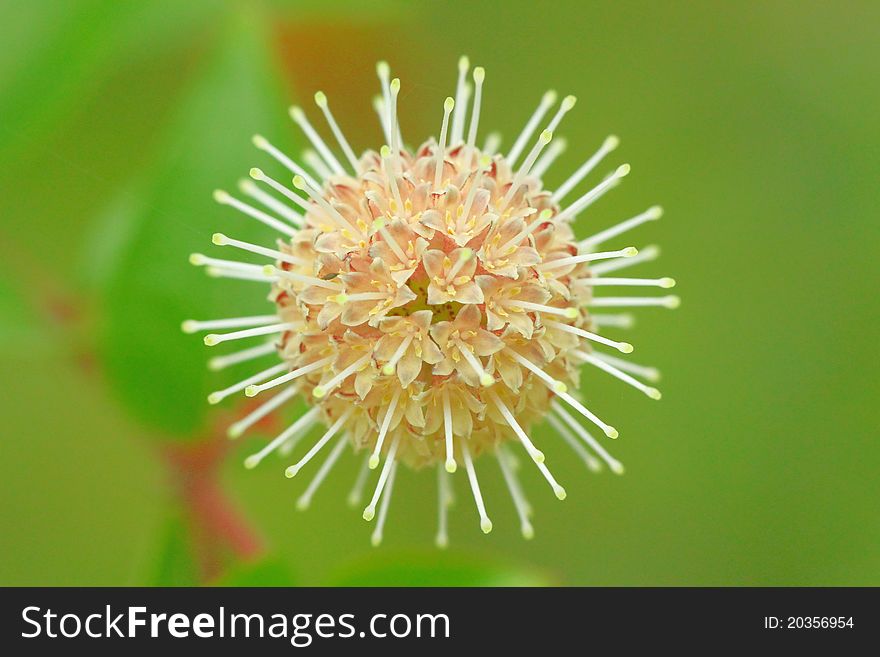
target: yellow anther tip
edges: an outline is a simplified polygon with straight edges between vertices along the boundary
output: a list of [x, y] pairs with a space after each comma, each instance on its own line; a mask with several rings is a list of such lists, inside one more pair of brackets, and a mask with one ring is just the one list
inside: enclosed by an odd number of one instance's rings
[[194, 253], [189, 256], [189, 260], [190, 264], [197, 266], [204, 264], [205, 260], [205, 255], [198, 253]]
[[675, 286], [676, 282], [674, 278], [668, 277], [660, 279], [660, 286], [664, 288], [671, 288]]
[[193, 320], [184, 320], [181, 325], [181, 330], [185, 333], [192, 333], [196, 331], [198, 326], [197, 322]]
[[647, 394], [651, 399], [658, 400], [662, 399], [662, 393], [657, 389], [652, 387], [647, 389]]
[[252, 456], [248, 456], [244, 461], [244, 467], [247, 469], [254, 469], [259, 463], [259, 458]]
[[453, 460], [448, 460], [445, 464], [445, 468], [447, 472], [451, 474], [456, 472], [457, 468], [457, 463]]
[[618, 348], [619, 352], [627, 354], [632, 353], [634, 347], [630, 343], [620, 342]]
[[486, 373], [480, 376], [480, 382], [482, 386], [487, 387], [492, 386], [495, 382], [495, 378]]
[[245, 388], [245, 395], [248, 397], [252, 397], [256, 396], [259, 392], [258, 386], [254, 385], [250, 385]]
[[228, 193], [223, 190], [217, 190], [212, 193], [213, 197], [215, 201], [222, 204], [227, 202], [230, 197]]
[[570, 319], [574, 319], [578, 317], [579, 311], [575, 308], [566, 308], [565, 311], [565, 317]]
[[459, 71], [464, 72], [469, 68], [470, 64], [468, 56], [464, 55], [459, 58], [458, 65]]
[[253, 179], [257, 180], [261, 180], [265, 177], [263, 172], [260, 168], [254, 167], [249, 170], [249, 176]]
[[615, 135], [611, 135], [606, 138], [603, 144], [604, 149], [610, 151], [614, 150], [618, 147], [620, 142], [619, 138]]
[[450, 97], [447, 97], [444, 102], [444, 109], [446, 112], [450, 112], [454, 109], [455, 103], [454, 98]]
[[207, 400], [209, 404], [214, 405], [218, 403], [222, 400], [222, 396], [216, 393], [212, 393], [208, 395]]
[[531, 456], [533, 456], [533, 460], [537, 463], [542, 463], [545, 461], [545, 457], [544, 453], [539, 450], [535, 450], [534, 454]]
[[371, 455], [369, 458], [368, 465], [369, 469], [376, 469], [378, 466], [380, 461], [378, 456], [376, 455]]
[[480, 526], [484, 534], [488, 534], [492, 531], [493, 527], [491, 520], [487, 519], [483, 519]]
[[295, 477], [298, 472], [298, 469], [294, 466], [289, 466], [285, 471], [285, 477], [290, 478], [291, 478]]
[[475, 67], [473, 74], [474, 81], [479, 84], [483, 82], [485, 77], [485, 69], [482, 67]]
[[548, 130], [544, 130], [540, 135], [539, 139], [543, 144], [547, 144], [552, 140], [553, 136], [552, 131]]
[[681, 303], [680, 297], [676, 296], [671, 296], [667, 298], [665, 305], [669, 308], [674, 309], [679, 307]]
[[664, 211], [662, 207], [658, 205], [650, 207], [648, 211], [649, 215], [648, 216], [652, 219], [658, 219], [662, 216]]
[[533, 528], [530, 524], [526, 524], [521, 527], [521, 533], [524, 539], [529, 540], [533, 539], [535, 534]]
[[558, 486], [554, 489], [554, 493], [559, 500], [564, 500], [567, 496], [566, 490], [562, 486]]
[[364, 509], [362, 516], [365, 521], [371, 521], [375, 514], [375, 510], [372, 506], [369, 506]]
[[326, 107], [327, 103], [327, 99], [325, 94], [321, 91], [319, 91], [314, 94], [314, 99], [317, 105], [322, 108]]
[[395, 368], [393, 365], [389, 364], [385, 364], [382, 368], [382, 373], [388, 376], [392, 376], [395, 372]]
[[305, 182], [304, 178], [300, 175], [295, 175], [292, 180], [294, 187], [301, 190], [305, 189]]
[[623, 249], [622, 253], [623, 257], [633, 257], [638, 255], [638, 249], [635, 247], [628, 247]]
[[617, 439], [619, 436], [619, 432], [613, 427], [608, 426], [604, 431], [605, 435], [609, 438], [613, 439]]
[[326, 394], [326, 390], [324, 387], [320, 386], [316, 386], [313, 390], [313, 396], [317, 398], [323, 398]]
[[224, 234], [220, 233], [214, 233], [212, 236], [212, 240], [213, 244], [217, 245], [221, 245], [221, 246], [226, 244], [228, 239]]
[[624, 177], [630, 173], [631, 168], [629, 164], [622, 164], [616, 171], [616, 175], [619, 177]]
[[565, 97], [563, 101], [562, 105], [566, 110], [570, 110], [576, 105], [577, 99], [575, 95], [570, 95]]
[[214, 346], [220, 342], [218, 335], [214, 334], [209, 334], [204, 337], [203, 341], [206, 346]]

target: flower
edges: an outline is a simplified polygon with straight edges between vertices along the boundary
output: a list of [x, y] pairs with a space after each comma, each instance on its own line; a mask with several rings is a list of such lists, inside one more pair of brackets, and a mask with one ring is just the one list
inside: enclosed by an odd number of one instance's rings
[[[477, 478], [475, 460], [487, 453], [498, 461], [526, 538], [533, 536], [529, 507], [518, 479], [512, 449], [521, 446], [559, 499], [567, 497], [528, 432], [545, 418], [593, 471], [605, 464], [619, 474], [624, 468], [580, 422], [579, 415], [614, 439], [618, 431], [597, 416], [576, 392], [582, 364], [589, 364], [657, 400], [656, 371], [615, 356], [597, 346], [630, 353], [632, 345], [608, 338], [599, 331], [628, 327], [630, 315], [601, 310], [640, 306], [676, 307], [677, 297], [602, 296], [594, 293], [606, 286], [673, 286], [674, 280], [612, 277], [606, 274], [657, 257], [657, 248], [600, 250], [602, 244], [662, 214], [657, 206], [582, 240], [576, 237], [571, 222], [630, 173], [624, 164], [568, 205], [562, 201], [618, 144], [611, 136], [556, 190], [545, 190], [541, 178], [561, 149], [548, 147], [563, 117], [576, 103], [567, 96], [534, 142], [534, 134], [556, 101], [556, 93], [547, 92], [508, 152], [501, 155], [494, 135], [477, 146], [484, 70], [474, 68], [472, 88], [467, 79], [469, 60], [461, 58], [455, 97], [446, 98], [439, 136], [412, 150], [404, 144], [396, 109], [400, 85], [383, 62], [377, 67], [383, 93], [375, 102], [386, 144], [357, 158], [320, 92], [314, 97], [344, 157], [339, 160], [298, 107], [290, 114], [314, 146], [310, 173], [259, 135], [253, 142], [291, 176], [292, 186], [257, 169], [239, 186], [249, 203], [220, 190], [214, 198], [276, 232], [274, 245], [258, 245], [217, 233], [212, 242], [258, 257], [258, 263], [191, 255], [192, 264], [206, 266], [212, 276], [267, 282], [273, 314], [183, 323], [185, 332], [232, 329], [204, 337], [208, 346], [262, 335], [270, 341], [210, 360], [213, 369], [273, 356], [276, 364], [208, 397], [212, 404], [241, 391], [252, 398], [272, 389], [276, 393], [230, 427], [230, 436], [239, 436], [264, 417], [300, 396], [312, 407], [244, 463], [253, 468], [272, 452], [291, 453], [314, 428], [322, 427], [321, 436], [285, 473], [294, 477], [333, 440], [334, 444], [297, 504], [304, 509], [347, 446], [366, 455], [350, 500], [357, 505], [370, 471], [383, 464], [363, 518], [377, 521], [372, 542], [380, 543], [399, 463], [415, 469], [437, 468], [439, 545], [447, 544], [446, 516], [451, 496], [451, 476], [463, 464], [484, 533], [492, 528]], [[469, 123], [466, 116], [471, 90], [474, 98]]]

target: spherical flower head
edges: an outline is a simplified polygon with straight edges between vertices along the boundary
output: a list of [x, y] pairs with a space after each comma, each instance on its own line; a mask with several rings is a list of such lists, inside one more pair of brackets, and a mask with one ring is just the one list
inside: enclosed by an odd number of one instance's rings
[[344, 165], [321, 138], [300, 107], [290, 114], [314, 145], [311, 174], [259, 136], [253, 142], [292, 172], [292, 188], [255, 168], [247, 181], [240, 188], [265, 210], [220, 191], [214, 197], [281, 234], [271, 248], [216, 234], [214, 244], [234, 247], [264, 258], [261, 264], [222, 261], [194, 253], [191, 263], [212, 267], [217, 275], [269, 281], [275, 312], [269, 316], [185, 323], [184, 331], [247, 326], [232, 333], [207, 335], [209, 347], [236, 338], [270, 335], [273, 342], [225, 357], [231, 363], [276, 352], [281, 362], [231, 388], [211, 394], [212, 404], [241, 389], [251, 397], [273, 388], [281, 391], [229, 430], [235, 436], [296, 395], [306, 398], [313, 408], [245, 464], [253, 468], [272, 450], [290, 448], [314, 423], [326, 426], [323, 435], [286, 474], [293, 478], [331, 440], [336, 445], [298, 504], [303, 508], [347, 444], [365, 453], [365, 472], [383, 463], [374, 495], [362, 514], [368, 521], [380, 514], [373, 543], [380, 539], [397, 465], [437, 468], [441, 525], [436, 542], [446, 545], [445, 510], [451, 495], [448, 475], [464, 465], [484, 533], [491, 530], [473, 462], [486, 452], [496, 457], [520, 515], [524, 537], [533, 535], [511, 448], [524, 450], [560, 500], [566, 497], [530, 436], [531, 427], [547, 418], [593, 470], [602, 459], [615, 472], [623, 469], [569, 412], [581, 415], [612, 439], [618, 431], [601, 420], [576, 397], [580, 365], [588, 362], [656, 399], [660, 392], [638, 381], [639, 368], [591, 347], [599, 345], [627, 354], [633, 346], [599, 335], [601, 325], [623, 325], [625, 315], [594, 315], [595, 306], [675, 305], [671, 298], [601, 297], [593, 293], [604, 285], [672, 287], [673, 279], [605, 278], [601, 274], [647, 257], [632, 247], [602, 251], [597, 245], [661, 214], [656, 207], [585, 240], [576, 238], [571, 221], [630, 173], [625, 164], [573, 202], [564, 206], [562, 200], [618, 143], [612, 136], [556, 191], [545, 189], [540, 177], [562, 149], [553, 147], [555, 131], [576, 100], [567, 96], [542, 131], [534, 135], [557, 98], [548, 92], [507, 154], [499, 153], [493, 140], [477, 145], [484, 70], [473, 69], [473, 107], [468, 120], [468, 61], [461, 60], [455, 98], [446, 98], [439, 135], [410, 150], [403, 142], [396, 108], [400, 84], [383, 62], [377, 68], [383, 90], [376, 106], [387, 144], [356, 157], [332, 115], [324, 93], [314, 97], [342, 151]]

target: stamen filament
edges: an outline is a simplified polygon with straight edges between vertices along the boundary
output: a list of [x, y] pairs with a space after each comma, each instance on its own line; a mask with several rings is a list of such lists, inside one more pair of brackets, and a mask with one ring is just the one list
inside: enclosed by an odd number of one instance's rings
[[338, 441], [303, 493], [297, 500], [296, 505], [298, 509], [303, 510], [308, 508], [315, 493], [338, 460], [348, 442], [347, 436], [343, 434]]
[[208, 395], [208, 402], [213, 405], [218, 403], [227, 397], [246, 388], [253, 383], [264, 380], [286, 369], [288, 364], [282, 362], [249, 377], [233, 385], [221, 390], [213, 392]]
[[614, 251], [588, 253], [551, 260], [539, 264], [535, 268], [544, 269], [549, 269], [598, 260], [616, 258], [629, 258], [634, 257], [638, 254], [638, 250], [633, 247], [626, 247], [626, 248]]
[[504, 351], [521, 365], [532, 372], [541, 379], [555, 392], [566, 392], [568, 388], [564, 383], [551, 377], [539, 367], [512, 349], [508, 347]]
[[589, 470], [593, 472], [600, 472], [602, 467], [601, 462], [592, 455], [581, 442], [574, 436], [569, 428], [565, 425], [553, 414], [548, 414], [546, 417], [550, 424], [571, 448], [584, 462]]
[[665, 288], [667, 289], [675, 286], [675, 280], [668, 277], [655, 279], [635, 278], [584, 278], [580, 282], [587, 285], [596, 286], [649, 286]]
[[359, 168], [357, 159], [352, 149], [336, 121], [329, 108], [325, 94], [319, 91], [315, 95], [315, 102], [321, 109], [329, 126], [345, 155], [355, 174], [359, 173]]
[[481, 150], [483, 154], [491, 156], [496, 154], [501, 143], [501, 135], [497, 132], [492, 132], [487, 137]]
[[457, 466], [453, 451], [453, 429], [450, 403], [448, 389], [444, 387], [442, 394], [444, 424], [445, 446], [446, 455], [445, 466], [446, 473], [455, 473]]
[[386, 490], [383, 495], [380, 506], [376, 526], [371, 536], [371, 544], [375, 547], [379, 546], [382, 542], [384, 526], [386, 520], [391, 498], [393, 493], [393, 489], [398, 463], [395, 461], [392, 465], [386, 486]]
[[262, 345], [252, 347], [225, 355], [211, 358], [208, 362], [209, 369], [213, 371], [218, 371], [235, 364], [248, 361], [275, 352], [277, 348], [273, 340]]
[[561, 316], [571, 319], [578, 317], [578, 312], [576, 308], [570, 307], [563, 308], [512, 299], [495, 302], [499, 305], [511, 308], [519, 308], [545, 314]]
[[449, 503], [447, 488], [449, 484], [447, 472], [438, 463], [437, 470], [438, 513], [438, 527], [435, 539], [435, 545], [441, 549], [448, 547], [448, 522], [447, 518]]
[[536, 219], [529, 224], [514, 237], [497, 249], [500, 254], [506, 254], [511, 248], [517, 246], [540, 226], [548, 220], [549, 220], [552, 214], [552, 210], [546, 209], [541, 211]]
[[466, 80], [466, 75], [469, 69], [469, 60], [467, 56], [463, 56], [459, 59], [458, 66], [458, 76], [455, 97], [455, 105], [452, 120], [451, 144], [456, 144], [462, 140], [464, 127], [464, 122], [467, 105], [467, 99], [468, 95]]
[[392, 442], [387, 455], [371, 500], [363, 512], [362, 516], [364, 520], [369, 521], [373, 519], [375, 515], [376, 505], [382, 493], [389, 475], [390, 470], [395, 462], [396, 455], [400, 440], [399, 433]]
[[479, 123], [481, 104], [482, 89], [485, 76], [485, 71], [483, 67], [476, 67], [473, 72], [473, 77], [475, 85], [474, 100], [468, 133], [467, 144], [468, 150], [473, 154]]
[[532, 175], [536, 177], [541, 178], [544, 174], [560, 155], [566, 150], [567, 142], [565, 138], [558, 138], [552, 142], [547, 150], [536, 163], [532, 170]]
[[408, 263], [410, 259], [407, 256], [388, 229], [384, 226], [384, 220], [378, 219], [378, 231], [388, 245], [401, 263]]
[[612, 188], [617, 185], [619, 181], [629, 173], [631, 167], [627, 164], [624, 164], [619, 167], [608, 177], [573, 203], [567, 208], [557, 215], [557, 220], [570, 219], [574, 219], [581, 212], [604, 195], [608, 191]]
[[326, 432], [298, 462], [288, 467], [285, 471], [285, 476], [292, 479], [324, 446], [339, 430], [353, 413], [354, 409], [350, 408], [341, 415]]
[[529, 506], [523, 495], [516, 479], [516, 475], [507, 460], [508, 456], [506, 450], [499, 446], [496, 452], [496, 458], [498, 462], [510, 494], [515, 506], [520, 522], [521, 532], [524, 538], [528, 540], [534, 538], [534, 530], [529, 519]]
[[391, 134], [391, 148], [395, 164], [394, 171], [399, 167], [399, 163], [401, 143], [399, 125], [397, 113], [397, 107], [400, 88], [400, 82], [399, 78], [394, 78], [389, 85], [391, 96], [389, 107], [389, 126]]
[[435, 169], [434, 184], [434, 190], [438, 191], [440, 187], [446, 148], [447, 132], [450, 114], [455, 106], [455, 100], [451, 97], [447, 97], [444, 103], [444, 113], [442, 121], [437, 153], [437, 161]]
[[352, 488], [347, 498], [347, 502], [350, 507], [356, 507], [361, 503], [363, 492], [370, 470], [368, 466], [369, 456], [367, 453], [363, 459], [354, 483]]
[[635, 324], [635, 319], [633, 315], [628, 313], [614, 314], [598, 314], [590, 313], [590, 319], [595, 326], [600, 327], [610, 327], [626, 329], [632, 328]]
[[610, 364], [588, 353], [576, 349], [573, 353], [584, 362], [587, 362], [601, 369], [622, 381], [642, 392], [649, 397], [656, 400], [661, 399], [661, 392], [656, 388], [647, 386], [633, 377]]
[[594, 275], [597, 275], [612, 272], [644, 262], [652, 261], [659, 257], [660, 253], [660, 248], [654, 245], [650, 245], [640, 250], [637, 256], [627, 259], [620, 259], [596, 265], [590, 268]]
[[495, 392], [491, 391], [488, 396], [493, 402], [501, 413], [503, 417], [519, 439], [530, 456], [536, 464], [543, 463], [545, 457], [543, 453], [535, 447], [531, 440], [518, 423], [508, 408]]
[[567, 393], [557, 393], [557, 395], [585, 417], [602, 429], [606, 436], [612, 439], [616, 439], [619, 435], [618, 431], [613, 427], [605, 423], [576, 399]]
[[393, 165], [392, 161], [393, 155], [393, 151], [387, 145], [380, 148], [380, 154], [383, 160], [386, 172], [386, 177], [396, 206], [395, 210], [395, 214], [403, 212], [404, 208], [402, 199], [397, 182], [395, 171], [397, 167]]
[[199, 266], [204, 266], [211, 267], [223, 270], [231, 270], [246, 273], [250, 273], [261, 274], [263, 266], [244, 262], [208, 257], [200, 253], [192, 253], [189, 258], [190, 265]]
[[396, 366], [399, 361], [406, 352], [415, 337], [412, 335], [407, 335], [395, 351], [390, 360], [383, 366], [382, 371], [384, 375], [393, 375], [396, 370]]
[[633, 229], [649, 221], [657, 220], [662, 217], [663, 211], [660, 206], [652, 206], [648, 210], [597, 233], [581, 241], [581, 245], [593, 247], [623, 233]]
[[680, 298], [674, 294], [662, 297], [595, 297], [589, 301], [586, 305], [590, 307], [635, 307], [660, 306], [672, 309], [678, 308], [680, 304]]
[[540, 135], [538, 140], [515, 175], [507, 192], [497, 208], [500, 214], [508, 205], [521, 185], [524, 179], [528, 174], [544, 147], [549, 144], [553, 137], [552, 131], [544, 130]]
[[508, 164], [512, 168], [530, 138], [548, 110], [555, 103], [557, 96], [555, 91], [549, 90], [543, 95], [538, 106], [515, 141], [506, 158]]
[[301, 176], [297, 176], [292, 180], [295, 187], [304, 191], [338, 223], [344, 230], [348, 230], [364, 239], [365, 237], [361, 231], [354, 227], [346, 218], [323, 197], [317, 189], [307, 185], [305, 180]]
[[[281, 433], [260, 450], [246, 458], [244, 462], [245, 467], [249, 469], [253, 469], [267, 456], [283, 445], [286, 446], [297, 441], [308, 432], [315, 423], [319, 415], [320, 411], [320, 407], [314, 407], [299, 418]], [[295, 437], [295, 441], [290, 439]]]
[[334, 360], [335, 356], [330, 356], [300, 367], [295, 369], [281, 376], [266, 382], [259, 385], [250, 385], [246, 387], [245, 391], [246, 397], [253, 397], [265, 390], [273, 388], [327, 366]]
[[264, 182], [301, 208], [304, 212], [309, 212], [312, 208], [310, 203], [278, 181], [267, 175], [260, 168], [254, 167], [249, 170], [249, 174], [253, 180]]
[[377, 74], [380, 80], [380, 85], [382, 93], [381, 100], [381, 112], [377, 109], [380, 115], [380, 119], [386, 139], [386, 143], [391, 143], [391, 137], [390, 124], [388, 112], [390, 105], [390, 68], [387, 62], [381, 61], [377, 63]]
[[468, 345], [458, 338], [455, 342], [458, 347], [461, 354], [479, 377], [480, 384], [486, 387], [493, 385], [495, 381], [493, 377], [487, 373], [479, 359], [472, 353]]
[[228, 205], [245, 214], [259, 221], [269, 227], [291, 237], [297, 235], [297, 230], [275, 218], [239, 200], [222, 190], [216, 190], [214, 193], [214, 198], [216, 202], [222, 205]]
[[276, 279], [268, 278], [261, 273], [237, 269], [228, 269], [220, 267], [207, 267], [204, 273], [213, 278], [226, 278], [240, 280], [259, 282], [264, 284], [270, 283]]
[[561, 202], [564, 197], [599, 164], [604, 157], [610, 152], [617, 148], [619, 144], [619, 140], [616, 136], [612, 135], [607, 137], [596, 153], [589, 158], [563, 183], [559, 186], [552, 196], [552, 200], [557, 203]]
[[326, 162], [335, 173], [340, 174], [344, 174], [344, 169], [332, 153], [323, 140], [317, 133], [311, 125], [302, 109], [296, 106], [290, 107], [290, 116], [300, 127]]
[[350, 375], [356, 372], [367, 365], [371, 358], [371, 354], [366, 354], [325, 383], [314, 388], [312, 394], [317, 398], [322, 398], [330, 391], [340, 384]]
[[223, 342], [276, 333], [280, 333], [294, 329], [296, 324], [288, 322], [274, 324], [247, 329], [223, 334], [209, 334], [205, 336], [203, 341], [206, 346], [212, 347]]
[[276, 314], [268, 315], [251, 316], [199, 321], [197, 320], [185, 320], [182, 324], [182, 331], [189, 334], [204, 330], [244, 327], [260, 326], [276, 322], [280, 319]]
[[611, 340], [603, 336], [587, 331], [583, 329], [551, 320], [543, 322], [549, 326], [577, 335], [585, 339], [601, 343], [614, 348], [623, 353], [631, 353], [633, 349], [632, 345], [626, 342], [619, 342]]
[[[271, 258], [276, 261], [284, 262], [298, 266], [306, 266], [309, 264], [303, 259], [283, 252], [229, 237], [221, 233], [215, 233], [212, 238], [212, 242], [216, 245], [221, 246], [231, 246], [235, 248], [266, 257]], [[219, 261], [225, 263], [230, 261]]]
[[259, 149], [266, 152], [294, 174], [303, 176], [312, 186], [319, 187], [318, 183], [301, 167], [260, 135], [255, 135], [252, 139], [253, 144]]
[[369, 468], [374, 469], [379, 465], [381, 450], [397, 405], [399, 397], [402, 389], [398, 388], [395, 392], [384, 416], [373, 452], [369, 460]]
[[264, 403], [242, 419], [230, 426], [227, 431], [228, 438], [236, 438], [242, 435], [247, 429], [284, 403], [296, 394], [298, 390], [296, 386], [290, 386]]
[[587, 431], [584, 427], [561, 406], [558, 402], [554, 401], [551, 405], [556, 412], [575, 432], [583, 441], [593, 449], [615, 474], [622, 474], [624, 471], [623, 465], [609, 454]]
[[335, 282], [280, 269], [272, 265], [266, 265], [263, 269], [265, 276], [277, 276], [281, 278], [285, 278], [310, 285], [340, 292], [342, 291], [342, 286]]
[[257, 201], [266, 207], [289, 221], [299, 228], [303, 228], [304, 222], [303, 217], [284, 203], [261, 189], [251, 179], [243, 179], [239, 181], [239, 188], [241, 192]]
[[451, 283], [456, 277], [462, 268], [474, 255], [473, 250], [463, 246], [459, 252], [459, 256], [446, 275], [445, 280], [447, 284]]
[[[652, 382], [657, 382], [660, 378], [660, 372], [657, 368], [635, 364], [629, 361], [598, 351], [593, 351], [592, 354], [596, 357], [623, 370], [635, 375], [640, 376]], [[574, 352], [577, 356], [578, 351]]]
[[467, 439], [461, 441], [461, 448], [469, 482], [480, 519], [481, 530], [486, 534], [490, 533], [493, 526], [491, 521], [487, 515], [471, 455], [467, 443]]
[[325, 180], [334, 174], [320, 157], [317, 152], [312, 149], [305, 149], [302, 154], [302, 158], [309, 167], [310, 167], [324, 180]]
[[554, 132], [558, 127], [562, 119], [574, 106], [577, 100], [575, 96], [569, 95], [564, 98], [559, 108], [551, 121], [548, 125], [547, 130]]

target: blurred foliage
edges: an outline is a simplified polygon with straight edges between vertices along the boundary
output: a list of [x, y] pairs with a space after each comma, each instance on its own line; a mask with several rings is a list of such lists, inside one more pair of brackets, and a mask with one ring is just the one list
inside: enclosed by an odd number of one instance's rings
[[547, 176], [556, 185], [611, 131], [624, 139], [615, 160], [634, 164], [624, 187], [593, 208], [578, 230], [604, 226], [660, 201], [667, 209], [664, 220], [632, 236], [637, 246], [661, 240], [665, 258], [644, 273], [676, 275], [685, 303], [675, 315], [651, 309], [639, 314], [636, 360], [662, 366], [664, 399], [658, 405], [592, 372], [583, 373], [591, 404], [622, 430], [613, 450], [627, 465], [627, 477], [589, 476], [544, 427], [533, 432], [570, 496], [557, 504], [536, 475], [527, 481], [536, 511], [536, 539], [523, 543], [497, 467], [476, 463], [496, 530], [487, 538], [479, 533], [463, 480], [450, 529], [454, 551], [428, 552], [434, 519], [433, 478], [402, 471], [382, 549], [372, 552], [364, 523], [343, 504], [357, 465], [343, 460], [305, 515], [294, 511], [297, 489], [274, 460], [255, 472], [241, 469], [241, 459], [261, 438], [252, 436], [236, 447], [221, 476], [271, 546], [265, 559], [236, 565], [215, 584], [477, 585], [880, 584], [876, 361], [872, 327], [876, 318], [877, 169], [880, 144], [877, 3], [751, 2], [720, 4], [621, 2], [487, 3], [164, 0], [142, 3], [89, 0], [37, 3], [12, 0], [0, 4], [0, 355], [14, 392], [0, 397], [5, 433], [0, 495], [0, 582], [11, 584], [193, 584], [199, 576], [179, 509], [169, 509], [167, 472], [156, 456], [156, 442], [202, 440], [233, 406], [211, 410], [204, 395], [246, 375], [248, 366], [210, 375], [203, 365], [212, 352], [179, 330], [180, 321], [261, 312], [266, 305], [250, 283], [214, 282], [185, 262], [193, 250], [227, 257], [209, 244], [215, 230], [246, 239], [266, 239], [265, 229], [210, 200], [214, 187], [230, 189], [255, 164], [280, 175], [249, 143], [257, 131], [293, 154], [301, 147], [285, 108], [323, 85], [355, 146], [375, 146], [378, 135], [369, 101], [375, 59], [387, 58], [403, 81], [401, 117], [408, 140], [437, 131], [442, 100], [454, 85], [454, 62], [463, 51], [488, 70], [481, 126], [502, 131], [509, 144], [547, 85], [582, 98], [563, 127], [570, 146]]

